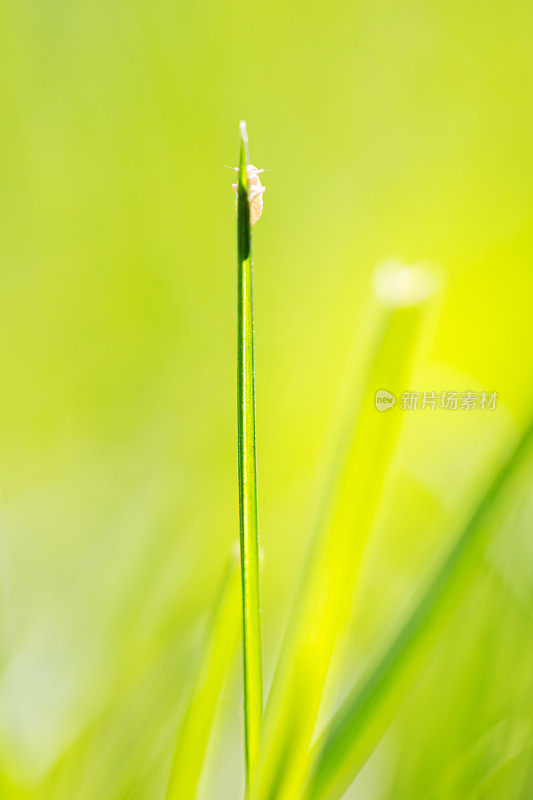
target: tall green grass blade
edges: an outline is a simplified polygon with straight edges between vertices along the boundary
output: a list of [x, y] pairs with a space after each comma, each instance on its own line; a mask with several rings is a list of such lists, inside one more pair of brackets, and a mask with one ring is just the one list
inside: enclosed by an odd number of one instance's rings
[[238, 376], [238, 456], [242, 597], [245, 740], [246, 782], [248, 788], [258, 764], [263, 706], [261, 625], [260, 612], [258, 522], [257, 515], [256, 442], [254, 353], [253, 265], [247, 171], [248, 157], [248, 142], [245, 122], [240, 123], [241, 140], [238, 185], [237, 212], [238, 266], [238, 350], [237, 354]]
[[192, 800], [196, 797], [211, 731], [219, 704], [220, 694], [229, 671], [233, 662], [240, 634], [239, 613], [239, 571], [235, 558], [231, 558], [226, 570], [215, 606], [206, 646], [193, 691], [182, 721], [178, 734], [168, 787], [166, 796], [167, 800]]
[[490, 514], [533, 444], [533, 416], [518, 442], [503, 461], [478, 504], [439, 567], [424, 594], [382, 657], [364, 680], [357, 684], [317, 742], [312, 758], [314, 764], [304, 796], [306, 800], [336, 800], [341, 797], [365, 761], [390, 721], [398, 700], [408, 685], [413, 671], [414, 655], [419, 645], [428, 638], [437, 614], [445, 609], [455, 587], [465, 585], [459, 578], [466, 577], [468, 565], [489, 526]]
[[397, 393], [403, 389], [417, 357], [422, 336], [436, 286], [434, 276], [422, 267], [388, 265], [377, 272], [375, 285], [377, 304], [372, 317], [368, 344], [358, 345], [368, 359], [363, 371], [356, 369], [350, 385], [333, 464], [324, 495], [320, 501], [312, 549], [279, 661], [265, 715], [260, 771], [254, 800], [294, 800], [302, 791], [308, 768], [308, 754], [333, 653], [350, 617], [362, 553], [376, 519], [399, 430], [402, 413], [397, 407], [382, 413], [376, 410], [376, 391], [382, 389]]

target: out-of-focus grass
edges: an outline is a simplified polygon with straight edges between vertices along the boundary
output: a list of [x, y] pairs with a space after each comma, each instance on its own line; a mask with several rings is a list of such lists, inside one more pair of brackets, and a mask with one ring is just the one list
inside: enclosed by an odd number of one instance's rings
[[308, 782], [307, 796], [314, 798], [332, 798], [341, 797], [365, 762], [386, 726], [385, 721], [390, 714], [390, 707], [384, 715], [382, 707], [390, 704], [390, 695], [397, 694], [397, 685], [402, 684], [406, 668], [420, 644], [428, 634], [437, 632], [436, 617], [453, 595], [453, 589], [473, 573], [472, 563], [479, 554], [480, 539], [491, 525], [494, 508], [530, 454], [533, 441], [533, 419], [531, 417], [523, 434], [499, 468], [470, 517], [407, 620], [384, 654], [364, 681], [348, 697], [318, 741]]
[[[371, 538], [361, 570], [357, 612], [345, 631], [344, 654], [324, 697], [318, 728], [322, 729], [350, 686], [374, 660], [469, 501], [491, 473], [495, 457], [520, 427], [531, 390], [530, 304], [533, 201], [529, 171], [533, 118], [528, 103], [532, 8], [519, 0], [341, 4], [274, 2], [242, 9], [239, 3], [191, 5], [97, 0], [75, 3], [7, 0], [0, 10], [3, 97], [0, 157], [0, 370], [0, 568], [1, 572], [0, 793], [8, 798], [80, 800], [164, 797], [176, 737], [204, 645], [204, 621], [237, 529], [234, 331], [235, 294], [233, 197], [224, 165], [234, 155], [234, 121], [245, 116], [254, 132], [254, 161], [272, 169], [256, 239], [257, 354], [266, 672], [269, 681], [298, 584], [294, 576], [308, 549], [309, 515], [321, 476], [321, 448], [345, 363], [353, 349], [374, 265], [388, 256], [440, 262], [448, 285], [441, 318], [414, 390], [496, 390], [501, 394], [496, 412], [405, 412], [397, 454], [397, 478], [386, 518]], [[530, 474], [524, 476], [518, 501], [493, 521], [499, 530], [473, 572], [466, 599], [445, 624], [386, 735], [350, 792], [365, 800], [459, 797], [520, 800], [531, 795], [532, 564]], [[240, 690], [231, 680], [224, 691], [200, 791], [202, 798], [233, 798], [242, 778]], [[248, 70], [244, 70], [235, 42], [247, 41]]]
[[184, 797], [195, 797], [197, 792], [209, 739], [219, 705], [219, 699], [229, 670], [233, 663], [240, 625], [238, 590], [239, 584], [236, 558], [229, 563], [223, 579], [222, 585], [203, 655], [203, 662], [200, 666], [192, 693], [191, 699], [179, 728], [167, 793], [168, 800], [178, 800]]
[[433, 309], [437, 279], [426, 269], [391, 264], [383, 266], [376, 276], [375, 296], [369, 302], [372, 330], [365, 345], [367, 353], [361, 354], [358, 347], [357, 367], [349, 382], [347, 408], [341, 412], [341, 423], [327, 485], [319, 502], [311, 547], [274, 678], [266, 714], [261, 773], [257, 789], [257, 798], [297, 798], [303, 790], [309, 768], [308, 755], [325, 684], [335, 649], [346, 630], [352, 608], [361, 558], [370, 534], [376, 523], [387, 476], [390, 472], [401, 421], [399, 414], [381, 416], [375, 409], [376, 388], [385, 386], [397, 395], [412, 376], [414, 361], [426, 334], [428, 312]]

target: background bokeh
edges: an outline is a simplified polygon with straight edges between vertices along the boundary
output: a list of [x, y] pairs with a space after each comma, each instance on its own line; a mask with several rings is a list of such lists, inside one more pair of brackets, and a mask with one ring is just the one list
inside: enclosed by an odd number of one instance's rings
[[[360, 601], [339, 692], [375, 648], [442, 546], [443, 539], [501, 447], [521, 426], [531, 397], [532, 211], [532, 5], [521, 0], [435, 0], [263, 3], [149, 0], [4, 0], [0, 7], [2, 103], [0, 133], [0, 588], [0, 784], [2, 797], [83, 800], [162, 798], [174, 734], [194, 674], [205, 618], [238, 530], [235, 397], [236, 269], [232, 175], [223, 165], [237, 162], [239, 119], [247, 119], [252, 162], [267, 169], [264, 214], [255, 229], [257, 402], [266, 676], [271, 674], [308, 539], [308, 525], [330, 419], [346, 364], [367, 343], [360, 333], [376, 264], [388, 258], [439, 265], [446, 284], [438, 322], [414, 389], [498, 391], [496, 412], [405, 412], [399, 475], [387, 521], [373, 539], [365, 560]], [[502, 522], [502, 532], [481, 563], [465, 604], [448, 622], [391, 729], [351, 791], [360, 800], [446, 798], [523, 800], [533, 795], [532, 501], [524, 478], [521, 503]], [[239, 664], [226, 688], [203, 788], [203, 798], [236, 798], [243, 778]]]

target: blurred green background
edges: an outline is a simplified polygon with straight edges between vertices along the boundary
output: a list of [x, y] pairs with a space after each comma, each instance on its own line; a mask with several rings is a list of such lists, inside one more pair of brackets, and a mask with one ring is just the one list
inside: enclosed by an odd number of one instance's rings
[[[348, 359], [366, 347], [360, 333], [376, 264], [388, 258], [439, 264], [447, 284], [439, 319], [414, 390], [499, 391], [498, 410], [490, 412], [405, 411], [398, 480], [387, 522], [372, 541], [364, 566], [360, 603], [339, 692], [375, 648], [443, 544], [441, 540], [502, 445], [521, 426], [531, 395], [533, 111], [531, 106], [533, 6], [521, 0], [433, 0], [265, 3], [147, 0], [4, 0], [0, 7], [2, 103], [0, 133], [0, 577], [0, 785], [2, 798], [162, 799], [175, 732], [194, 674], [205, 620], [227, 555], [238, 534], [235, 397], [236, 308], [235, 219], [230, 165], [238, 159], [238, 120], [248, 122], [252, 163], [267, 168], [264, 214], [255, 229], [257, 410], [266, 676], [271, 674], [294, 591], [333, 407]], [[533, 796], [532, 728], [533, 503], [525, 496], [480, 565], [465, 606], [450, 619], [397, 719], [348, 796], [365, 800], [525, 799]], [[201, 797], [236, 800], [242, 781], [242, 722], [238, 664], [224, 694]]]

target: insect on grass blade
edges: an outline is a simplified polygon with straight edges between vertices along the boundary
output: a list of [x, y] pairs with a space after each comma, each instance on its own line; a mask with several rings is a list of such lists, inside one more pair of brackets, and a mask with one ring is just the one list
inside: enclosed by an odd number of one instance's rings
[[238, 304], [237, 365], [238, 433], [238, 462], [240, 541], [242, 596], [245, 740], [246, 783], [248, 792], [258, 764], [263, 706], [261, 621], [260, 615], [259, 554], [257, 506], [254, 335], [253, 276], [252, 248], [247, 169], [248, 161], [248, 141], [245, 121], [240, 123], [241, 140], [239, 166], [237, 206]]

